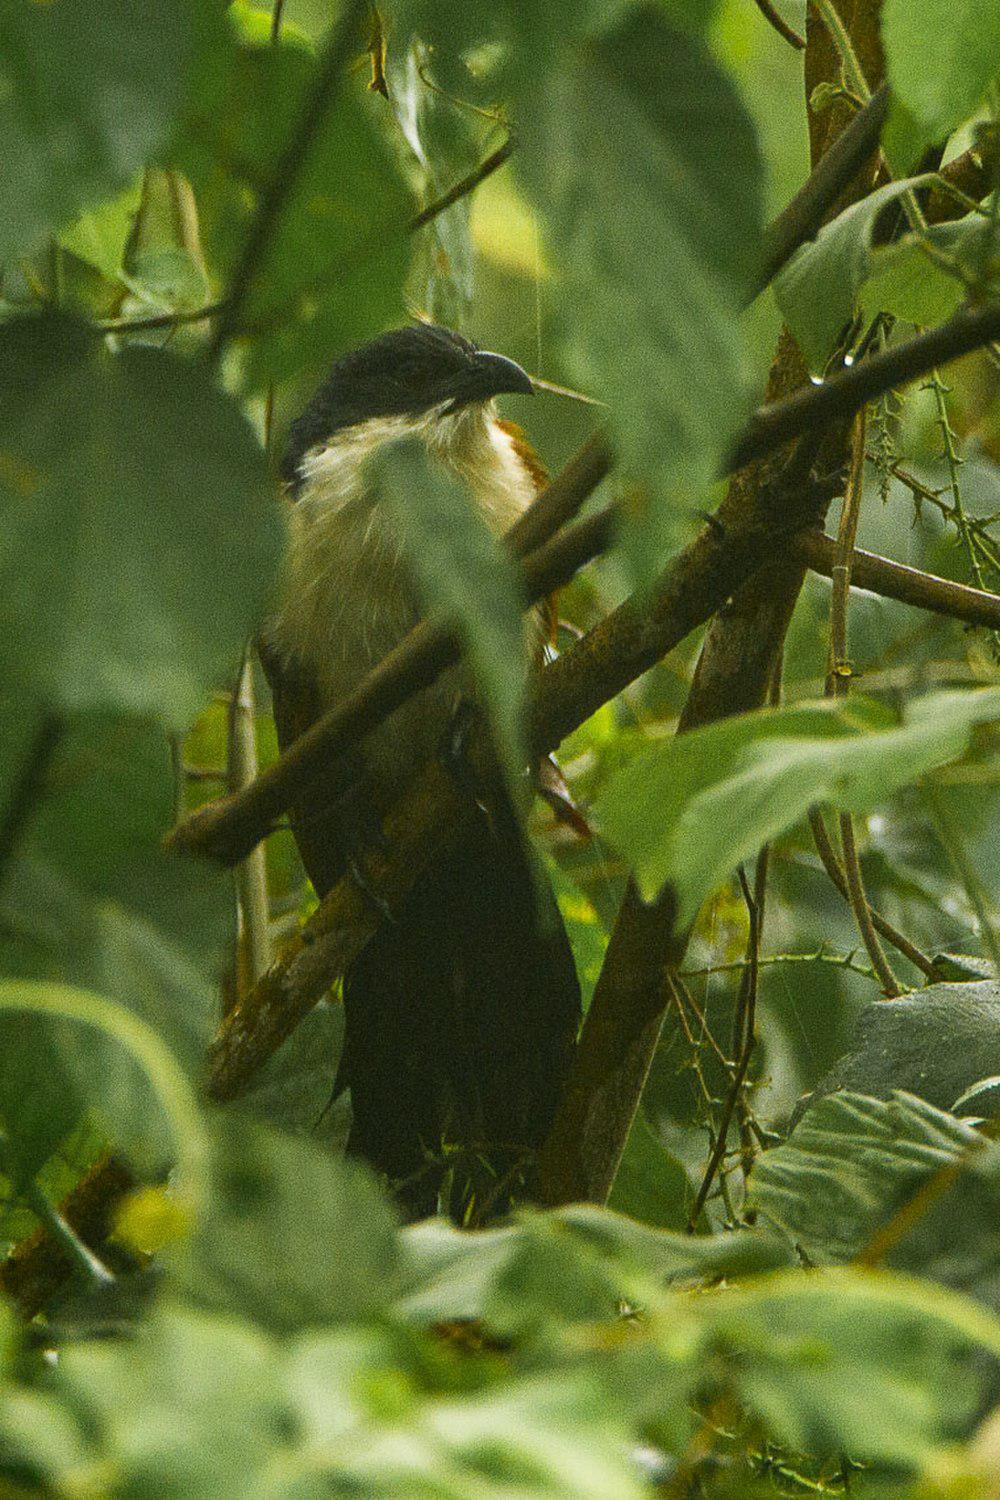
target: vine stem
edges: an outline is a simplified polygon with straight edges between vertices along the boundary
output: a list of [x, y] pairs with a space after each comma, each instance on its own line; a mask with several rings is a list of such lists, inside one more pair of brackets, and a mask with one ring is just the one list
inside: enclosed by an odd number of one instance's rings
[[[832, 592], [830, 618], [830, 655], [827, 692], [833, 698], [846, 697], [850, 688], [851, 668], [848, 656], [848, 619], [852, 555], [855, 545], [863, 488], [867, 419], [866, 409], [862, 407], [855, 417], [851, 437], [851, 464], [843, 502], [837, 541], [837, 558], [832, 571]], [[902, 992], [874, 925], [865, 889], [856, 846], [853, 818], [850, 812], [842, 812], [839, 822], [848, 896], [858, 929], [885, 994], [897, 998]]]

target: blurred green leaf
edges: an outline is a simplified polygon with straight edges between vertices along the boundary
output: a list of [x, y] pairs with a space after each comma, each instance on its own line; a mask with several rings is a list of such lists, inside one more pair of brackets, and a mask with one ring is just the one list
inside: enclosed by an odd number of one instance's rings
[[518, 786], [525, 759], [522, 740], [521, 708], [526, 674], [525, 636], [517, 574], [459, 484], [438, 467], [432, 474], [423, 445], [416, 441], [396, 446], [379, 459], [373, 478], [381, 493], [381, 503], [389, 507], [425, 606], [454, 623], [463, 641], [477, 685], [486, 698], [497, 739], [514, 786]]
[[[344, 80], [283, 208], [266, 252], [255, 271], [243, 322], [252, 335], [245, 377], [254, 389], [301, 372], [405, 318], [401, 290], [410, 251], [407, 233], [411, 204], [379, 133], [379, 115], [387, 107], [379, 95], [362, 93], [350, 75]], [[215, 276], [227, 282], [245, 246], [249, 226], [297, 125], [316, 76], [316, 61], [300, 43], [284, 41], [280, 46], [234, 46], [225, 69], [217, 69], [199, 98], [173, 153], [175, 164], [190, 177], [196, 192], [208, 259]]]
[[163, 145], [185, 91], [185, 79], [197, 47], [203, 47], [211, 34], [202, 21], [199, 36], [194, 3], [159, 4], [157, 0], [104, 0], [96, 9], [85, 0], [60, 0], [53, 4], [26, 4], [19, 0], [4, 0], [0, 8], [0, 138], [4, 143], [4, 164], [0, 179], [0, 260], [37, 249], [47, 232], [63, 228], [81, 208], [123, 189]]
[[282, 1333], [323, 1323], [346, 1323], [376, 1317], [394, 1296], [397, 1282], [396, 1222], [391, 1206], [366, 1170], [358, 1164], [335, 1159], [318, 1147], [264, 1127], [239, 1114], [219, 1118], [214, 1138], [212, 1203], [194, 1235], [173, 1250], [169, 1264], [173, 1283], [198, 1304], [245, 1318]]
[[207, 371], [150, 349], [130, 349], [112, 358], [84, 328], [51, 316], [9, 322], [0, 332], [0, 580], [10, 613], [0, 655], [5, 672], [57, 708], [72, 711], [108, 707], [157, 717], [179, 728], [194, 714], [204, 691], [237, 662], [244, 640], [259, 618], [277, 566], [282, 531], [280, 512], [273, 500], [262, 453], [234, 401], [213, 386]]
[[647, 900], [670, 881], [679, 896], [678, 926], [693, 919], [705, 898], [741, 861], [754, 855], [761, 845], [793, 825], [814, 803], [828, 802], [861, 814], [929, 769], [957, 759], [966, 749], [973, 726], [1000, 716], [1000, 689], [932, 694], [910, 701], [898, 726], [879, 706], [854, 697], [846, 707], [832, 700], [741, 715], [665, 741], [644, 752], [610, 781], [594, 810], [598, 824], [629, 859]]
[[634, 6], [618, 27], [566, 53], [545, 85], [540, 111], [536, 95], [525, 101], [524, 140], [518, 157], [536, 207], [548, 227], [549, 260], [560, 269], [558, 320], [567, 365], [582, 390], [607, 401], [627, 474], [644, 483], [628, 528], [628, 552], [635, 571], [647, 580], [657, 570], [715, 472], [746, 408], [738, 314], [753, 284], [762, 227], [762, 169], [754, 127], [735, 88], [696, 36], [670, 27], [656, 7]]
[[857, 295], [868, 274], [873, 234], [880, 212], [925, 179], [918, 177], [888, 184], [849, 207], [822, 228], [816, 238], [799, 249], [775, 281], [775, 293], [782, 312], [813, 370], [822, 372], [844, 328], [853, 316]]
[[140, 201], [141, 191], [139, 184], [133, 183], [121, 193], [87, 210], [60, 233], [58, 239], [61, 246], [97, 269], [107, 281], [116, 282], [120, 276], [125, 248]]
[[981, 1381], [967, 1355], [976, 1342], [964, 1325], [981, 1328], [998, 1348], [1000, 1325], [969, 1306], [885, 1274], [818, 1273], [779, 1277], [718, 1301], [708, 1312], [709, 1323], [729, 1345], [735, 1386], [743, 1402], [763, 1421], [771, 1437], [795, 1451], [831, 1458], [848, 1452], [854, 1461], [895, 1465], [911, 1473], [963, 1432], [976, 1410]]
[[886, 0], [882, 16], [882, 28], [889, 79], [896, 94], [916, 119], [926, 127], [933, 140], [941, 140], [977, 108], [991, 84], [1000, 78], [1000, 8], [992, 4], [981, 4], [979, 0]]

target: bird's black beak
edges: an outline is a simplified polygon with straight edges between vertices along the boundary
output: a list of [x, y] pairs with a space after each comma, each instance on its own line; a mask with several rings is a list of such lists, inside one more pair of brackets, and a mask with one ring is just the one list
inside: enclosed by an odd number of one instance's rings
[[472, 357], [471, 383], [475, 390], [470, 399], [485, 399], [503, 393], [533, 394], [533, 385], [530, 377], [524, 369], [514, 361], [500, 354], [478, 350]]

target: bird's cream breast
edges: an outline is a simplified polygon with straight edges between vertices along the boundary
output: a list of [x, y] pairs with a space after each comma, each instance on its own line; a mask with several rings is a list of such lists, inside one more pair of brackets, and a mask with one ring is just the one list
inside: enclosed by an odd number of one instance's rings
[[[302, 490], [291, 508], [291, 532], [279, 609], [267, 632], [270, 644], [294, 669], [305, 669], [316, 684], [323, 708], [333, 707], [352, 691], [417, 622], [421, 613], [390, 513], [365, 484], [365, 462], [382, 443], [414, 434], [414, 423], [396, 417], [349, 430], [304, 458]], [[517, 454], [510, 435], [482, 411], [439, 417], [417, 434], [425, 439], [430, 453], [458, 478], [490, 530], [499, 537], [534, 498], [534, 483]], [[460, 675], [452, 670], [400, 710], [365, 742], [363, 753], [370, 775], [390, 796], [435, 749], [460, 690]]]

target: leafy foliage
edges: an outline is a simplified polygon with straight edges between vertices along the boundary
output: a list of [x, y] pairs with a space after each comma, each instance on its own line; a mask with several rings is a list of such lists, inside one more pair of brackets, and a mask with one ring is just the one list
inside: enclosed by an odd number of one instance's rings
[[[597, 836], [533, 815], [592, 1015], [628, 974], [604, 963], [626, 885], [677, 898], [640, 1024], [616, 1039], [636, 1072], [662, 1013], [662, 1033], [604, 1205], [529, 1206], [473, 1230], [437, 1218], [403, 1225], [388, 1185], [344, 1155], [351, 1099], [333, 1093], [345, 1022], [334, 988], [227, 1105], [208, 1102], [204, 1081], [220, 1016], [239, 1045], [253, 1039], [255, 976], [273, 958], [271, 997], [323, 947], [296, 936], [315, 903], [286, 829], [271, 838], [259, 884], [166, 854], [161, 842], [175, 820], [277, 755], [263, 683], [234, 676], [278, 584], [284, 526], [272, 476], [285, 432], [333, 356], [411, 315], [443, 320], [533, 370], [530, 438], [554, 469], [590, 429], [592, 412], [564, 392], [600, 401], [615, 445], [619, 539], [558, 601], [571, 635], [597, 627], [566, 672], [602, 671], [619, 629], [652, 626], [667, 604], [649, 586], [700, 518], [771, 360], [779, 313], [817, 377], [997, 296], [998, 7], [968, 0], [884, 0], [880, 33], [893, 99], [882, 142], [892, 181], [865, 169], [754, 307], [765, 219], [800, 181], [807, 120], [798, 55], [745, 0], [386, 1], [385, 7], [289, 3], [0, 3], [0, 1238], [16, 1249], [0, 1270], [0, 1493], [81, 1497], [567, 1497], [842, 1495], [942, 1500], [994, 1494], [1000, 1359], [998, 940], [997, 636], [855, 589], [833, 653], [829, 586], [809, 578], [783, 644], [783, 705], [737, 714], [784, 584], [716, 613], [699, 677], [690, 640], [571, 734], [560, 759]], [[882, 390], [868, 409], [859, 544], [984, 592], [1000, 589], [1000, 406], [993, 349], [914, 389]], [[391, 452], [377, 474], [426, 609], [454, 621], [517, 786], [524, 785], [525, 642], [516, 578], [459, 491], [411, 452]], [[826, 70], [811, 108], [839, 110], [876, 54], [873, 7], [836, 7], [857, 55], [818, 5], [808, 15], [807, 76]], [[929, 147], [964, 186], [946, 222], [924, 224]], [[852, 815], [839, 851], [814, 855], [805, 815], [822, 802]], [[756, 489], [751, 471], [688, 557], [726, 552], [728, 518]], [[863, 914], [869, 902], [911, 992], [891, 998]], [[694, 705], [717, 696], [712, 723], [674, 735], [694, 678]], [[618, 1104], [619, 1074], [589, 1099], [588, 1131]], [[848, 458], [834, 422], [824, 432], [818, 475]], [[784, 395], [794, 361], [782, 340], [769, 397]], [[830, 669], [864, 691], [820, 699]], [[779, 5], [783, 21], [804, 28], [804, 6]], [[324, 69], [349, 42], [329, 95]]]

